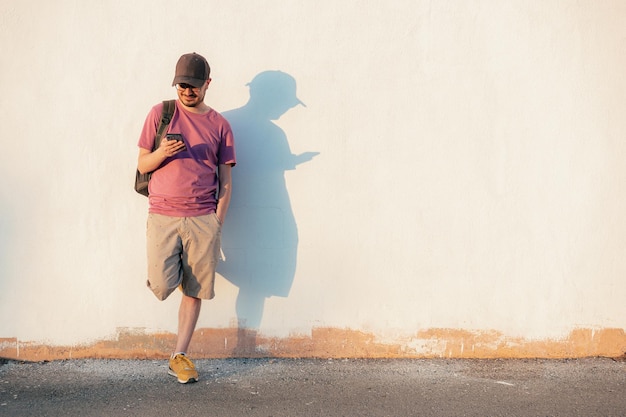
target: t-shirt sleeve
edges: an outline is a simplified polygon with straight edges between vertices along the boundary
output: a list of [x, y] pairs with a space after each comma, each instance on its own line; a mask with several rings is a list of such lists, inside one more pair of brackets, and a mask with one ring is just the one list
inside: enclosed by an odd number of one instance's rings
[[154, 141], [156, 134], [162, 111], [163, 103], [161, 103], [156, 105], [151, 109], [146, 118], [144, 124], [138, 143], [138, 147], [152, 151], [154, 145]]
[[218, 164], [222, 165], [226, 165], [226, 164], [234, 166], [236, 163], [235, 142], [233, 133], [229, 123], [224, 120], [224, 123], [221, 136], [222, 138], [220, 145], [218, 157]]

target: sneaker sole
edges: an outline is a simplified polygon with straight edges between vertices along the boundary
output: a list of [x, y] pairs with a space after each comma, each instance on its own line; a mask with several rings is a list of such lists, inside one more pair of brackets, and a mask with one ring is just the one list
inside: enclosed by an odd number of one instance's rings
[[188, 380], [184, 380], [180, 379], [174, 371], [170, 369], [168, 369], [168, 374], [174, 377], [176, 377], [178, 382], [182, 384], [191, 383], [197, 382], [197, 378], [189, 378]]

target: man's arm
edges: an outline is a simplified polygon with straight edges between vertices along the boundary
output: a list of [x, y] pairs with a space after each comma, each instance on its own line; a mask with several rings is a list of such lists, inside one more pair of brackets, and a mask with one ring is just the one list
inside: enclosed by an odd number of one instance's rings
[[156, 170], [166, 159], [182, 151], [185, 147], [184, 143], [180, 141], [163, 139], [160, 144], [159, 148], [153, 152], [144, 148], [140, 148], [139, 152], [137, 169], [142, 174]]
[[219, 193], [217, 205], [216, 214], [221, 223], [223, 224], [229, 207], [232, 193], [232, 164], [220, 164], [218, 173], [219, 183]]

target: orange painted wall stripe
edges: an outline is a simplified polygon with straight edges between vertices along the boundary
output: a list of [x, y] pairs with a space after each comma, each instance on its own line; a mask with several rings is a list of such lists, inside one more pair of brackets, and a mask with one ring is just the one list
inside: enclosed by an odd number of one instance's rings
[[[592, 357], [621, 357], [626, 355], [626, 335], [623, 329], [577, 329], [571, 332], [567, 338], [560, 340], [531, 340], [507, 337], [496, 331], [471, 331], [451, 329], [430, 329], [417, 332], [413, 337], [391, 343], [378, 343], [375, 335], [353, 330], [330, 328], [315, 328], [310, 335], [296, 335], [285, 338], [264, 337], [251, 331], [230, 328], [226, 329], [200, 329], [196, 330], [189, 355], [196, 358], [261, 357], [335, 358], [569, 358]], [[6, 338], [0, 339], [0, 357], [28, 361], [36, 361], [87, 358], [143, 359], [163, 359], [169, 356], [175, 343], [175, 335], [170, 333], [146, 333], [141, 330], [121, 330], [116, 339], [99, 341], [89, 345], [69, 346], [52, 346]]]

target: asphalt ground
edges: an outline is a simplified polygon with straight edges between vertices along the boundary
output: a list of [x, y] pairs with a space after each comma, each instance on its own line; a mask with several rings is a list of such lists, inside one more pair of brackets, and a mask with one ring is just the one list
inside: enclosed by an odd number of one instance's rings
[[348, 359], [343, 360], [309, 359], [205, 359], [195, 361], [201, 377], [197, 383], [183, 385], [167, 374], [167, 360], [75, 360], [33, 363], [0, 360], [0, 416], [7, 416], [283, 416], [603, 416], [626, 416], [626, 362], [622, 359], [590, 358], [570, 360], [491, 360], [441, 359], [396, 360]]

